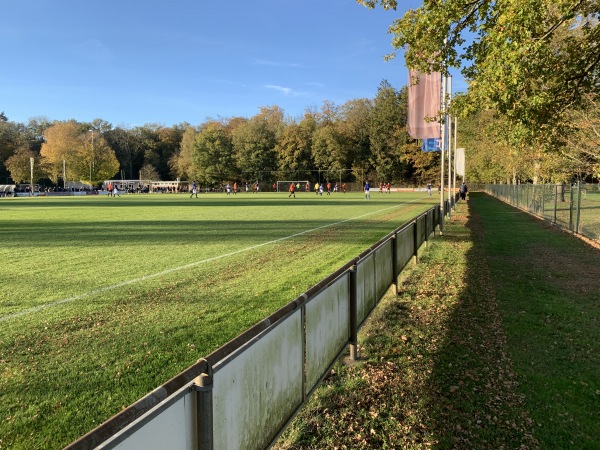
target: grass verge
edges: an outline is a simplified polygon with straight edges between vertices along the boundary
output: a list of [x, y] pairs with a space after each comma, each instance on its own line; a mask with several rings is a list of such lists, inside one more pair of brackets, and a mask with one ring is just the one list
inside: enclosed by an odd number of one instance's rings
[[324, 448], [454, 448], [487, 449], [493, 448], [600, 449], [600, 347], [599, 306], [600, 254], [573, 237], [553, 229], [531, 217], [486, 195], [472, 194], [469, 203], [459, 202], [456, 213], [447, 221], [444, 236], [434, 239], [419, 263], [405, 275], [398, 297], [388, 294], [360, 332], [362, 360], [350, 367], [339, 363], [275, 446], [279, 449]]

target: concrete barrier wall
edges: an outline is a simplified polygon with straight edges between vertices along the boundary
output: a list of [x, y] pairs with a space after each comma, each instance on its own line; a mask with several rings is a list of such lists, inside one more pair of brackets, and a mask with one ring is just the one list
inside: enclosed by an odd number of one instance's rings
[[396, 236], [396, 261], [397, 273], [394, 275], [398, 276], [402, 270], [413, 258], [415, 254], [415, 234], [416, 226], [415, 222], [412, 222], [402, 229]]
[[427, 215], [423, 215], [416, 219], [417, 231], [417, 241], [419, 246], [424, 242], [426, 241], [428, 236], [427, 231]]
[[357, 262], [357, 272], [356, 276], [357, 284], [357, 322], [360, 326], [368, 316], [370, 312], [374, 307], [376, 303], [375, 265], [375, 259], [372, 253]]
[[430, 236], [431, 234], [435, 232], [435, 222], [434, 222], [436, 214], [435, 215], [435, 210], [430, 210], [425, 214], [427, 215], [426, 224], [427, 229], [426, 232], [426, 237]]
[[[224, 361], [214, 367], [212, 393], [213, 415], [213, 434], [214, 450], [265, 448], [303, 401], [303, 364], [302, 311], [298, 310], [275, 326], [268, 329], [239, 349]], [[162, 447], [175, 449], [176, 447]]]
[[326, 373], [339, 356], [340, 352], [346, 347], [350, 336], [349, 313], [349, 273], [346, 273], [332, 284], [306, 303], [306, 394], [308, 395]]
[[127, 432], [122, 435], [123, 440], [120, 440], [121, 436], [117, 433], [112, 439], [115, 445], [107, 448], [112, 448], [120, 450], [139, 449], [169, 449], [192, 450], [197, 449], [196, 429], [195, 425], [196, 411], [196, 396], [190, 394], [191, 390], [186, 387], [186, 394], [167, 407], [163, 405], [147, 415], [152, 419], [140, 420], [140, 427], [135, 433]]
[[375, 297], [376, 301], [382, 298], [394, 280], [393, 267], [393, 245], [394, 241], [393, 239], [389, 239], [374, 251], [375, 259], [375, 270], [374, 274], [375, 276], [376, 290]]

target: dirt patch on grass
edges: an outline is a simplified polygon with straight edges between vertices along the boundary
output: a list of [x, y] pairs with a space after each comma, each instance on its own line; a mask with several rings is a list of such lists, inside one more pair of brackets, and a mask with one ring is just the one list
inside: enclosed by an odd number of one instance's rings
[[533, 243], [528, 246], [526, 251], [520, 255], [513, 257], [515, 267], [526, 267], [531, 265], [531, 261], [535, 260], [536, 269], [545, 275], [547, 279], [547, 283], [562, 291], [566, 294], [573, 293], [579, 294], [592, 293], [598, 294], [600, 283], [600, 252], [586, 252], [577, 256], [575, 248], [572, 252], [565, 253], [564, 249], [541, 243]]

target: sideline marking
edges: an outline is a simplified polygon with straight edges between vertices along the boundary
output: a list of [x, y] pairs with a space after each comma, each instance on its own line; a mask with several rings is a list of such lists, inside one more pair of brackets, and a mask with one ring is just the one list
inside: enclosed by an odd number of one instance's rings
[[333, 223], [321, 226], [276, 239], [238, 250], [225, 254], [219, 255], [206, 259], [190, 263], [177, 267], [114, 284], [71, 297], [44, 304], [0, 317], [0, 323], [12, 319], [40, 311], [47, 308], [71, 302], [100, 293], [116, 289], [150, 279], [182, 270], [191, 268], [202, 264], [229, 257], [234, 255], [279, 242], [316, 231], [325, 228], [334, 226], [382, 212], [391, 209], [400, 207], [421, 199], [420, 198], [389, 207]]

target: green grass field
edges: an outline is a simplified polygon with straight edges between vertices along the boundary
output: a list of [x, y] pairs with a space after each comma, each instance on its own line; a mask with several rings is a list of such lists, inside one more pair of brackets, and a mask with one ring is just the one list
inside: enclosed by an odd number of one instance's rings
[[297, 199], [288, 199], [287, 194], [205, 194], [191, 200], [186, 194], [124, 196], [120, 197], [0, 198], [0, 284], [0, 449], [38, 449], [63, 447], [288, 302], [410, 218], [434, 205], [437, 201], [420, 193], [372, 194], [369, 202], [359, 194], [323, 196], [299, 193]]

